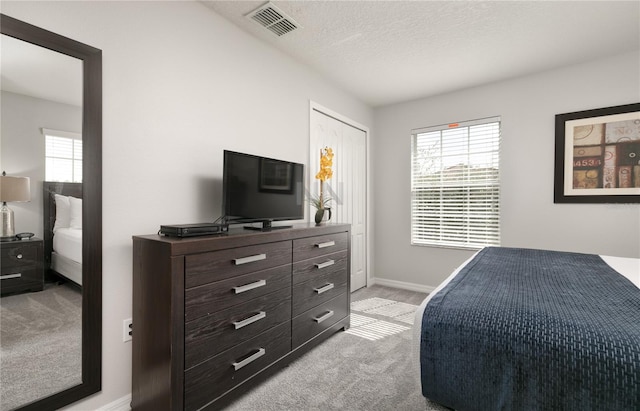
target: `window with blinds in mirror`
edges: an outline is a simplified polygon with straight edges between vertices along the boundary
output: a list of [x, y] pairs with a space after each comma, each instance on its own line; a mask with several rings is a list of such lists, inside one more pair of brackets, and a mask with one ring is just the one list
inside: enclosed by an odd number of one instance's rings
[[484, 119], [412, 130], [411, 197], [411, 244], [464, 248], [481, 248], [485, 246], [500, 244], [500, 221], [499, 217], [500, 193], [499, 155], [500, 151], [500, 117]]
[[43, 128], [42, 132], [45, 138], [45, 167], [46, 181], [71, 182], [82, 182], [82, 135], [77, 133], [47, 129]]

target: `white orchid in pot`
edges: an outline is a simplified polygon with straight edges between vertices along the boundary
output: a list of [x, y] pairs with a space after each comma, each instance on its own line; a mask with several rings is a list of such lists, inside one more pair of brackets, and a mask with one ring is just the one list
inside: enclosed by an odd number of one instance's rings
[[327, 220], [331, 219], [331, 210], [328, 206], [332, 199], [324, 193], [324, 182], [330, 179], [333, 174], [332, 169], [334, 153], [330, 147], [326, 147], [320, 150], [320, 169], [315, 178], [320, 181], [320, 188], [319, 195], [311, 199], [312, 204], [316, 208], [315, 219], [316, 224], [320, 224], [324, 217], [325, 213], [328, 213]]

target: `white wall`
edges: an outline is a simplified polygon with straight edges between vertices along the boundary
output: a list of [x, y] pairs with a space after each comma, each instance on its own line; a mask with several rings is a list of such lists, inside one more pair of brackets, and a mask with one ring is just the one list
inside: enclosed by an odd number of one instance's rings
[[469, 251], [410, 245], [410, 129], [494, 116], [502, 116], [501, 172], [501, 237], [503, 246], [539, 248], [632, 257], [640, 257], [640, 205], [590, 204], [553, 204], [554, 170], [554, 116], [558, 114], [631, 103], [640, 101], [640, 56], [636, 52], [601, 60], [421, 100], [379, 108], [375, 112], [372, 164], [374, 184], [374, 222], [376, 233], [373, 252], [376, 277], [426, 286], [436, 286], [456, 267], [473, 254]]
[[211, 221], [220, 215], [223, 148], [249, 152], [308, 164], [309, 124], [309, 99], [370, 127], [373, 122], [373, 110], [274, 49], [243, 32], [200, 3], [188, 1], [176, 2], [3, 2], [3, 13], [96, 47], [103, 51], [103, 380], [103, 392], [74, 405], [73, 409], [94, 410], [131, 392], [131, 344], [122, 342], [122, 320], [132, 315], [132, 235], [154, 233], [163, 224]]
[[43, 238], [43, 182], [45, 178], [45, 139], [42, 133], [41, 128], [81, 133], [82, 127], [82, 113], [80, 107], [3, 91], [1, 95], [1, 112], [0, 171], [6, 171], [8, 175], [29, 177], [31, 186], [31, 201], [23, 203], [10, 203], [9, 207], [14, 211], [15, 228], [16, 232], [34, 232], [38, 238]]

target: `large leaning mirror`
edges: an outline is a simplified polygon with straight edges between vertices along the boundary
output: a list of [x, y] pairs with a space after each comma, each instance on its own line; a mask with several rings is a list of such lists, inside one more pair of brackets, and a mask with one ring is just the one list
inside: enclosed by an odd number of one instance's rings
[[[2, 34], [2, 132], [0, 136], [0, 172], [7, 172], [0, 179], [0, 199], [3, 203], [2, 218], [0, 277], [1, 338], [0, 343], [0, 410], [54, 410], [77, 401], [101, 390], [102, 298], [102, 158], [101, 151], [102, 129], [102, 66], [100, 50], [5, 15], [0, 15], [0, 30]], [[24, 240], [14, 236], [26, 231]]]

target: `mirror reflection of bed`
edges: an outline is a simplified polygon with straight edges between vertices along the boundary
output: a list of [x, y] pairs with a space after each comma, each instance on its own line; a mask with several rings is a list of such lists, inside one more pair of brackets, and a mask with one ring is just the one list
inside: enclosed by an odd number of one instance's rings
[[59, 279], [63, 281], [68, 281], [81, 288], [82, 284], [82, 183], [45, 182], [44, 181], [44, 250], [45, 268], [49, 268], [49, 279]]
[[[81, 383], [82, 337], [82, 183], [43, 182], [43, 226], [45, 282], [43, 291], [2, 296], [2, 320], [3, 324], [2, 349], [2, 379], [0, 411], [10, 410]], [[30, 386], [28, 390], [20, 388]]]

